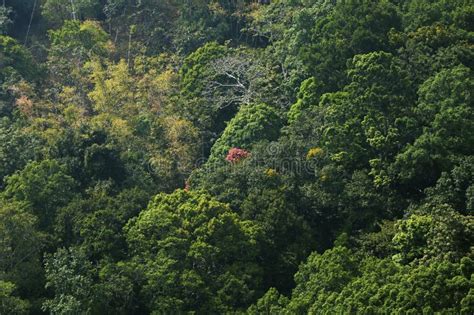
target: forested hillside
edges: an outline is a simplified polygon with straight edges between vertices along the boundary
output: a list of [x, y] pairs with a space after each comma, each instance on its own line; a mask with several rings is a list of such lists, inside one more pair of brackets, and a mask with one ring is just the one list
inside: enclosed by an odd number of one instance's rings
[[3, 0], [0, 4], [0, 314], [436, 314], [474, 314], [474, 3], [468, 0]]

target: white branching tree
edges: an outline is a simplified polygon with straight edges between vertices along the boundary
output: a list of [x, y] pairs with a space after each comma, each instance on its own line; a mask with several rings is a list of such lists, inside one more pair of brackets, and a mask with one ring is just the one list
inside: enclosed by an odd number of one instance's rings
[[262, 78], [266, 77], [268, 72], [264, 66], [253, 56], [246, 54], [240, 54], [236, 55], [229, 55], [214, 61], [210, 64], [211, 71], [215, 74], [210, 78], [206, 84], [206, 88], [203, 95], [210, 100], [218, 108], [224, 108], [230, 106], [241, 106], [239, 105], [260, 101], [261, 95], [259, 88], [259, 83]]

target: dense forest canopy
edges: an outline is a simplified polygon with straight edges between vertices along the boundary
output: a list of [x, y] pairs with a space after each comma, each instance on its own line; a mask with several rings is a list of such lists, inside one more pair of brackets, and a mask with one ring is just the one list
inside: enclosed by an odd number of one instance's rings
[[474, 314], [474, 4], [468, 0], [3, 0], [0, 4], [0, 314]]

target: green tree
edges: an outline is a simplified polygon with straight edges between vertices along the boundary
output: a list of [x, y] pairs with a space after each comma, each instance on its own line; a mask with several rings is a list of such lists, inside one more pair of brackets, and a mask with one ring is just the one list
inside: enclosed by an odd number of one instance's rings
[[16, 171], [23, 168], [29, 160], [33, 160], [36, 156], [39, 145], [39, 141], [35, 137], [21, 129], [20, 127], [13, 125], [9, 119], [6, 117], [0, 120], [0, 178], [0, 186], [3, 186], [3, 179], [7, 176], [12, 174]]
[[0, 7], [0, 35], [5, 35], [7, 32], [8, 28], [12, 22], [10, 18], [11, 10], [11, 8], [3, 6], [4, 7]]
[[54, 30], [49, 30], [48, 34], [51, 44], [48, 53], [48, 61], [47, 63], [50, 77], [56, 88], [60, 91], [66, 86], [70, 86], [75, 88], [80, 102], [79, 104], [86, 108], [88, 104], [87, 97], [88, 86], [87, 77], [87, 73], [83, 67], [85, 63], [95, 58], [105, 58], [112, 50], [112, 45], [110, 41], [109, 36], [101, 27], [99, 23], [94, 21], [87, 21], [81, 22], [77, 20], [67, 20], [61, 28]]
[[209, 312], [222, 312], [246, 307], [254, 298], [259, 285], [260, 269], [254, 261], [257, 254], [256, 241], [258, 231], [252, 222], [242, 220], [226, 205], [217, 201], [205, 193], [179, 190], [169, 195], [161, 194], [156, 196], [145, 211], [142, 211], [138, 217], [130, 221], [127, 228], [127, 240], [133, 255], [133, 261], [144, 272], [145, 282], [142, 291], [150, 311], [161, 312], [184, 312], [188, 311]]
[[400, 182], [408, 184], [413, 188], [423, 189], [434, 184], [443, 171], [448, 171], [459, 157], [472, 155], [471, 144], [474, 140], [472, 121], [473, 122], [472, 97], [470, 92], [473, 88], [473, 79], [471, 70], [463, 66], [458, 66], [454, 68], [444, 70], [427, 80], [419, 89], [419, 103], [414, 110], [417, 116], [423, 131], [414, 142], [407, 145], [398, 155], [394, 164], [394, 168], [398, 175]]
[[101, 0], [46, 0], [42, 5], [42, 14], [52, 26], [60, 26], [67, 20], [76, 20], [93, 19], [97, 17], [101, 14]]
[[181, 12], [173, 24], [174, 29], [173, 36], [173, 44], [179, 47], [179, 52], [186, 54], [194, 50], [198, 47], [208, 42], [214, 41], [221, 42], [225, 40], [245, 41], [246, 37], [242, 34], [241, 30], [246, 24], [246, 17], [250, 9], [248, 5], [251, 2], [246, 0], [226, 1], [219, 0], [215, 1], [204, 0], [191, 3], [177, 3], [177, 9]]
[[308, 312], [320, 311], [355, 312], [381, 314], [394, 311], [407, 313], [436, 312], [456, 313], [465, 314], [469, 309], [469, 292], [472, 282], [465, 272], [472, 267], [465, 268], [471, 263], [468, 257], [460, 263], [439, 262], [428, 266], [424, 265], [414, 266], [401, 266], [388, 259], [376, 260], [369, 258], [362, 261], [360, 269], [361, 274], [341, 290], [339, 294], [325, 296], [325, 300], [321, 299], [310, 308]]
[[[261, 236], [259, 240], [260, 254], [260, 264], [263, 270], [263, 284], [265, 288], [274, 287], [283, 293], [289, 292], [294, 284], [292, 278], [298, 266], [315, 246], [310, 226], [303, 216], [299, 213], [295, 204], [291, 202], [290, 194], [286, 192], [284, 188], [270, 189], [264, 189], [265, 181], [272, 181], [267, 177], [279, 176], [273, 169], [267, 169], [262, 185], [256, 184], [248, 190], [247, 195], [240, 208], [242, 218], [255, 222], [261, 229]], [[256, 179], [252, 177], [251, 181]]]
[[466, 216], [459, 213], [446, 204], [438, 204], [430, 202], [413, 211], [411, 215], [405, 220], [399, 221], [397, 225], [398, 230], [393, 239], [394, 245], [398, 252], [394, 258], [402, 261], [408, 263], [414, 260], [425, 261], [433, 260], [444, 261], [456, 261], [469, 254], [472, 240], [474, 221], [471, 215]]
[[[116, 260], [126, 257], [127, 249], [123, 228], [130, 219], [138, 214], [141, 210], [145, 208], [148, 201], [149, 195], [144, 191], [136, 188], [134, 189], [123, 190], [115, 196], [107, 196], [95, 203], [97, 207], [88, 213], [84, 213], [82, 218], [76, 224], [75, 229], [79, 233], [80, 247], [85, 249], [91, 259], [108, 259], [112, 258]], [[89, 200], [85, 204], [93, 202]]]
[[330, 313], [361, 313], [384, 314], [392, 311], [413, 314], [424, 312], [439, 312], [468, 314], [472, 304], [472, 281], [471, 277], [472, 269], [472, 259], [465, 257], [457, 262], [437, 262], [430, 264], [400, 265], [390, 259], [377, 259], [373, 257], [359, 257], [343, 247], [336, 247], [320, 255], [315, 253], [309, 257], [307, 263], [301, 265], [299, 272], [295, 276], [297, 285], [292, 294], [291, 298], [288, 303], [284, 297], [279, 297], [277, 292], [271, 290], [255, 305], [249, 309], [250, 313], [258, 309], [264, 312], [269, 309], [274, 309], [283, 314]]
[[118, 50], [123, 57], [127, 56], [127, 60], [132, 60], [134, 56], [143, 54], [152, 55], [172, 49], [173, 22], [181, 15], [177, 7], [179, 2], [166, 0], [157, 2], [152, 0], [133, 1], [115, 0], [106, 0], [102, 10], [106, 17], [105, 21], [109, 33], [114, 35], [114, 41]]
[[51, 227], [51, 224], [54, 220], [57, 209], [67, 204], [72, 198], [76, 192], [77, 184], [73, 178], [67, 174], [65, 167], [55, 160], [45, 160], [40, 162], [31, 162], [25, 166], [25, 168], [8, 177], [6, 180], [5, 197], [12, 201], [25, 202], [34, 214], [38, 216], [40, 228], [47, 229]]
[[409, 73], [411, 81], [419, 85], [426, 81], [429, 77], [433, 76], [441, 70], [458, 66], [459, 64], [463, 64], [467, 67], [471, 67], [472, 51], [469, 47], [471, 43], [467, 32], [453, 26], [454, 25], [435, 24], [421, 27], [414, 31], [403, 33], [392, 32], [391, 37], [391, 41], [398, 47], [400, 59], [404, 67]]
[[314, 304], [322, 301], [333, 293], [339, 292], [345, 286], [358, 274], [358, 265], [359, 263], [354, 255], [349, 249], [342, 247], [337, 247], [328, 250], [322, 254], [314, 253], [309, 256], [306, 263], [300, 266], [299, 270], [295, 275], [295, 280], [297, 284], [292, 294], [292, 298], [288, 306], [291, 311], [300, 314], [308, 312], [309, 308]]
[[47, 255], [45, 261], [46, 281], [46, 288], [51, 288], [54, 292], [54, 298], [44, 301], [43, 308], [44, 311], [48, 311], [54, 314], [75, 313], [85, 313], [90, 312], [94, 294], [93, 287], [93, 269], [84, 252], [76, 248], [66, 249], [62, 248], [52, 255]]
[[263, 104], [249, 104], [241, 108], [235, 117], [231, 120], [222, 134], [213, 146], [211, 150], [211, 154], [209, 158], [209, 163], [223, 161], [229, 150], [233, 147], [237, 147], [245, 149], [250, 149], [251, 145], [263, 140], [276, 140], [282, 126], [282, 121], [275, 110], [267, 105]]
[[[42, 290], [43, 284], [43, 272], [41, 266], [41, 253], [45, 244], [45, 236], [37, 230], [37, 218], [32, 214], [27, 212], [27, 207], [22, 203], [0, 200], [0, 278], [1, 276], [0, 286], [3, 286], [0, 310], [7, 313], [14, 312], [16, 308], [20, 313], [25, 311], [28, 303], [10, 295], [15, 291], [15, 295], [18, 294], [23, 298], [27, 298], [32, 305], [45, 292]], [[18, 305], [10, 304], [15, 301], [18, 301]], [[11, 308], [10, 312], [7, 308]]]
[[[194, 52], [188, 55], [185, 59], [179, 73], [181, 85], [181, 92], [185, 99], [179, 103], [179, 115], [184, 118], [191, 121], [195, 125], [202, 131], [207, 131], [208, 134], [204, 134], [206, 141], [216, 137], [217, 134], [223, 130], [225, 126], [224, 122], [236, 111], [231, 107], [226, 110], [221, 111], [204, 97], [207, 82], [215, 79], [215, 75], [210, 66], [212, 62], [226, 56], [229, 52], [228, 46], [219, 45], [215, 42], [211, 42], [199, 48]], [[233, 109], [230, 113], [228, 109]]]
[[82, 22], [71, 20], [73, 21], [68, 21], [60, 28], [56, 30], [50, 30], [48, 33], [51, 43], [50, 56], [59, 58], [67, 56], [70, 58], [73, 57], [79, 62], [84, 61], [94, 56], [106, 56], [110, 49], [109, 36], [100, 26], [97, 22], [91, 21], [86, 21]]
[[[415, 30], [421, 27], [434, 24], [440, 22], [443, 24], [458, 24], [463, 16], [469, 16], [468, 14], [469, 10], [472, 10], [472, 4], [470, 5], [462, 0], [458, 0], [450, 1], [440, 0], [429, 2], [421, 0], [410, 0], [403, 3], [402, 8], [404, 13], [403, 22], [407, 30]], [[459, 23], [464, 26], [463, 23]]]
[[290, 124], [296, 122], [305, 112], [318, 105], [320, 100], [321, 94], [320, 88], [316, 78], [312, 77], [302, 82], [298, 94], [296, 103], [292, 105], [288, 112], [288, 121]]
[[20, 314], [28, 314], [28, 305], [27, 301], [21, 299], [13, 295], [15, 289], [15, 285], [13, 283], [0, 280], [0, 313], [19, 315]]
[[356, 1], [345, 1], [336, 3], [333, 9], [328, 11], [314, 23], [310, 30], [311, 34], [310, 44], [302, 46], [299, 53], [305, 72], [316, 77], [323, 85], [323, 91], [333, 91], [343, 87], [346, 82], [346, 61], [351, 59], [355, 54], [363, 54], [389, 48], [388, 32], [393, 28], [398, 29], [402, 26], [396, 7], [388, 1], [365, 2], [362, 4]]
[[286, 297], [282, 295], [274, 288], [270, 288], [260, 299], [247, 310], [247, 314], [253, 315], [260, 314], [270, 315], [271, 314], [285, 314], [285, 307], [289, 301]]
[[472, 155], [459, 160], [459, 162], [448, 172], [443, 172], [439, 178], [435, 186], [426, 189], [427, 198], [431, 203], [440, 204], [447, 204], [463, 215], [472, 215], [474, 208], [474, 190], [472, 178], [474, 177], [474, 171], [473, 167], [474, 163]]

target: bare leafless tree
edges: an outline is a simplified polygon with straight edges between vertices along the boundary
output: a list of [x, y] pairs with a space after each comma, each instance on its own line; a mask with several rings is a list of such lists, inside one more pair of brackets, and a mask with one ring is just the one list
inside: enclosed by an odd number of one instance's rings
[[229, 55], [213, 61], [209, 65], [213, 74], [206, 83], [206, 87], [204, 91], [204, 96], [218, 108], [223, 108], [229, 106], [237, 106], [254, 102], [259, 101], [259, 94], [258, 87], [259, 79], [265, 77], [266, 70], [253, 56], [246, 54], [240, 54], [236, 55]]

